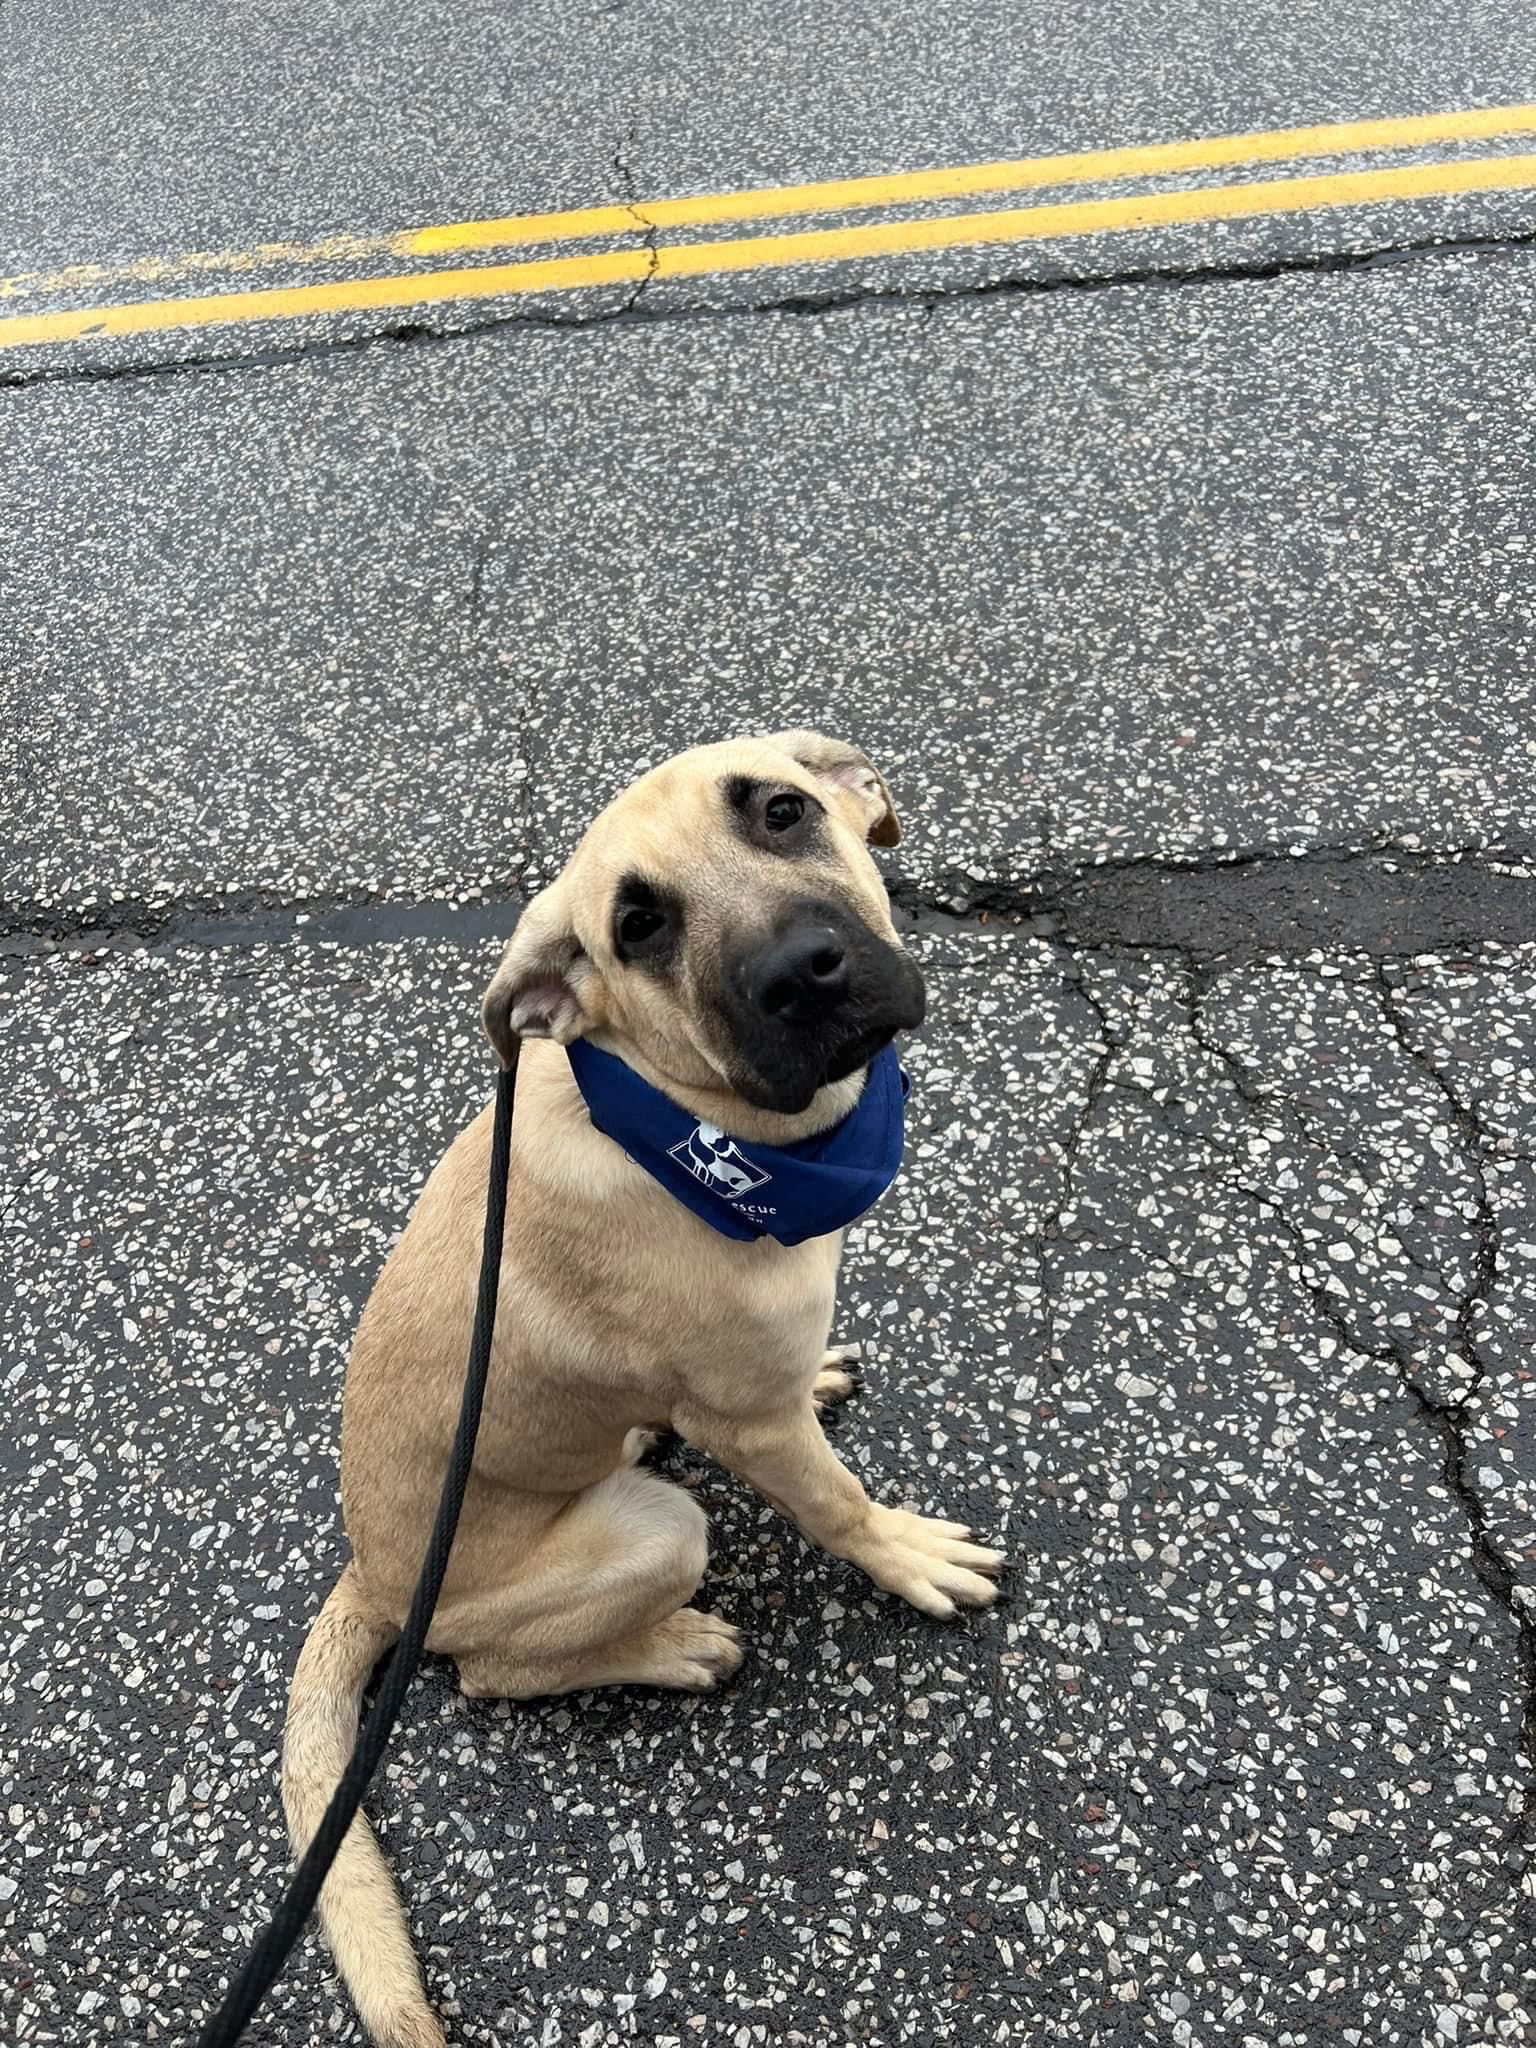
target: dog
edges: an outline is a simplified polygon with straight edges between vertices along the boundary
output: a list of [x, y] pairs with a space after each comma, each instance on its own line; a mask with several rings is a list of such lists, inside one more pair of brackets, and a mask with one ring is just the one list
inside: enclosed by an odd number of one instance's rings
[[[706, 1566], [706, 1519], [694, 1498], [638, 1463], [655, 1430], [669, 1427], [757, 1489], [813, 1542], [933, 1618], [992, 1603], [1003, 1558], [963, 1526], [873, 1503], [830, 1449], [818, 1412], [853, 1390], [845, 1352], [829, 1348], [842, 1230], [794, 1244], [720, 1235], [593, 1125], [565, 1049], [581, 1039], [615, 1057], [700, 1126], [695, 1151], [704, 1176], [738, 1182], [746, 1170], [736, 1145], [794, 1146], [852, 1116], [874, 1057], [924, 1016], [923, 979], [900, 944], [869, 844], [895, 845], [900, 831], [885, 780], [854, 746], [798, 731], [695, 748], [646, 773], [597, 817], [561, 874], [524, 912], [484, 998], [484, 1028], [503, 1066], [519, 1065], [498, 1320], [478, 1448], [428, 1649], [454, 1659], [465, 1696], [522, 1699], [602, 1686], [652, 1685], [705, 1693], [737, 1669], [743, 1655], [735, 1626], [690, 1604]], [[489, 1106], [452, 1144], [431, 1176], [363, 1311], [342, 1401], [341, 1482], [350, 1560], [312, 1628], [294, 1674], [285, 1733], [283, 1793], [296, 1854], [309, 1843], [350, 1752], [369, 1672], [399, 1635], [421, 1563], [458, 1410], [476, 1287], [491, 1131]], [[371, 2038], [383, 2048], [443, 2048], [390, 1872], [363, 1816], [357, 1817], [324, 1885], [319, 1910], [334, 1956]]]

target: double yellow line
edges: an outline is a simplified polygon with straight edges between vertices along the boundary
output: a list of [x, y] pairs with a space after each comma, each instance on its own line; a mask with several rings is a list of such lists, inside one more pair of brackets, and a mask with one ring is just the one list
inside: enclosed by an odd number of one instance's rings
[[0, 291], [97, 284], [128, 276], [393, 256], [407, 258], [626, 235], [629, 246], [587, 254], [151, 300], [0, 319], [0, 349], [181, 328], [257, 322], [796, 266], [812, 266], [893, 254], [1051, 239], [1484, 192], [1536, 188], [1536, 154], [1481, 157], [1144, 193], [737, 238], [638, 245], [637, 237], [753, 220], [929, 205], [975, 196], [1502, 138], [1536, 132], [1536, 103], [1398, 119], [1343, 123], [762, 189], [440, 225], [383, 237], [339, 237], [312, 245], [279, 245], [9, 281]]

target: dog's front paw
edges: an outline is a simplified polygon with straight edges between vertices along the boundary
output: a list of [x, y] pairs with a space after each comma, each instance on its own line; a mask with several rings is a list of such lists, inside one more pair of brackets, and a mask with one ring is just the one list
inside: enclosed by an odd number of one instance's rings
[[857, 1395], [863, 1388], [862, 1377], [857, 1369], [861, 1348], [857, 1342], [830, 1347], [824, 1354], [812, 1387], [812, 1402], [818, 1415], [822, 1415]]
[[875, 1506], [872, 1510], [872, 1544], [857, 1559], [878, 1586], [899, 1596], [924, 1613], [937, 1618], [951, 1618], [960, 1605], [984, 1607], [994, 1603], [999, 1592], [994, 1580], [1006, 1561], [1001, 1552], [972, 1543], [969, 1527], [920, 1516], [908, 1511]]

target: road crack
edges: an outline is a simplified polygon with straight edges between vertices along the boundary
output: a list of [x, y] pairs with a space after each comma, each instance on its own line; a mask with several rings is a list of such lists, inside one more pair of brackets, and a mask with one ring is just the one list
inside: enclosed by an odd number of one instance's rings
[[635, 222], [643, 237], [643, 247], [648, 257], [648, 268], [614, 319], [633, 315], [655, 274], [659, 264], [658, 225], [646, 215], [639, 200], [639, 184], [625, 152], [635, 146], [636, 132], [632, 127], [615, 145], [611, 161], [614, 170], [622, 182], [624, 192], [623, 207]]
[[527, 898], [524, 890], [511, 885], [466, 902], [382, 900], [341, 896], [319, 896], [292, 903], [260, 891], [163, 906], [115, 902], [108, 910], [61, 910], [22, 906], [13, 911], [0, 932], [0, 960], [22, 961], [58, 953], [97, 954], [143, 950], [169, 954], [183, 947], [238, 949], [261, 945], [338, 943], [354, 947], [419, 940], [472, 944], [509, 934]]
[[1081, 1149], [1098, 1104], [1111, 1084], [1110, 1076], [1116, 1058], [1124, 1043], [1082, 963], [1063, 950], [1064, 983], [1092, 1014], [1099, 1048], [1086, 1080], [1081, 1108], [1070, 1124], [1061, 1150], [1060, 1189], [1056, 1202], [1030, 1236], [1039, 1272], [1043, 1330], [1043, 1356], [1048, 1373], [1053, 1369], [1056, 1352], [1056, 1316], [1060, 1278], [1056, 1262], [1060, 1248], [1075, 1241], [1062, 1228], [1072, 1203], [1073, 1187]]
[[481, 617], [484, 573], [492, 544], [488, 535], [480, 534], [472, 540], [468, 600], [467, 637], [472, 647], [478, 637]]
[[[1239, 1172], [1229, 1182], [1275, 1220], [1294, 1248], [1293, 1271], [1316, 1314], [1342, 1348], [1362, 1360], [1389, 1367], [1442, 1448], [1442, 1479], [1466, 1526], [1470, 1562], [1481, 1586], [1514, 1626], [1522, 1675], [1521, 1742], [1533, 1772], [1514, 1829], [1524, 1849], [1536, 1848], [1536, 1607], [1490, 1530], [1485, 1505], [1476, 1487], [1468, 1427], [1469, 1410], [1486, 1374], [1473, 1327], [1480, 1308], [1490, 1296], [1498, 1275], [1498, 1226], [1485, 1178], [1490, 1146], [1474, 1110], [1460, 1099], [1446, 1076], [1414, 1040], [1384, 972], [1378, 964], [1371, 979], [1386, 1026], [1402, 1053], [1443, 1097], [1475, 1187], [1477, 1248], [1470, 1283], [1455, 1292], [1458, 1344], [1473, 1377], [1456, 1400], [1439, 1399], [1425, 1386], [1411, 1347], [1389, 1333], [1382, 1345], [1364, 1344], [1318, 1269], [1315, 1245], [1278, 1198]], [[1207, 1028], [1205, 1006], [1213, 979], [1210, 969], [1187, 962], [1187, 1011], [1192, 1041], [1225, 1070], [1245, 1107], [1264, 1116], [1284, 1115], [1295, 1108], [1276, 1091], [1263, 1088], [1248, 1066]], [[1295, 1118], [1309, 1144], [1321, 1142]]]
[[[1039, 870], [1014, 878], [887, 875], [888, 894], [902, 928], [959, 935], [982, 926], [1013, 928], [1018, 936], [1059, 946], [1073, 957], [1165, 957], [1193, 968], [1328, 948], [1379, 961], [1500, 944], [1536, 943], [1536, 872], [1530, 847], [1462, 847], [1433, 852], [1372, 844], [1280, 853], [1265, 849], [1172, 856], [1147, 855]], [[409, 934], [389, 930], [392, 910], [405, 922], [451, 913], [452, 905], [337, 895], [298, 900], [256, 890], [151, 904], [127, 900], [77, 907], [22, 900], [0, 906], [0, 955], [180, 942], [217, 943], [219, 921], [229, 923], [225, 943], [241, 944], [253, 917], [274, 926], [310, 917], [358, 913], [367, 925], [357, 941]], [[477, 633], [483, 618], [483, 581], [494, 539], [473, 543], [467, 599], [469, 630]], [[524, 677], [520, 710], [525, 738], [537, 728], [537, 682]], [[466, 907], [465, 915], [479, 915], [482, 901]], [[520, 901], [511, 888], [499, 900]]]
[[1474, 1191], [1476, 1247], [1471, 1284], [1460, 1292], [1457, 1310], [1458, 1344], [1463, 1357], [1474, 1374], [1471, 1391], [1476, 1392], [1487, 1370], [1478, 1346], [1475, 1324], [1479, 1313], [1491, 1297], [1499, 1271], [1499, 1228], [1487, 1178], [1486, 1164], [1495, 1149], [1474, 1108], [1459, 1097], [1444, 1069], [1413, 1039], [1408, 1022], [1383, 964], [1378, 963], [1373, 977], [1381, 1012], [1400, 1051], [1443, 1099], [1471, 1173]]
[[[1211, 1169], [1227, 1187], [1271, 1220], [1280, 1239], [1282, 1262], [1339, 1353], [1387, 1371], [1438, 1444], [1440, 1479], [1465, 1531], [1467, 1560], [1490, 1602], [1511, 1624], [1520, 1673], [1519, 1743], [1532, 1769], [1524, 1800], [1513, 1818], [1508, 1846], [1523, 1856], [1536, 1848], [1536, 1600], [1520, 1583], [1514, 1566], [1495, 1538], [1478, 1485], [1470, 1433], [1472, 1406], [1487, 1369], [1477, 1344], [1477, 1318], [1499, 1277], [1498, 1221], [1485, 1174], [1496, 1147], [1472, 1106], [1416, 1040], [1382, 963], [1362, 960], [1359, 986], [1372, 992], [1395, 1047], [1440, 1096], [1474, 1189], [1475, 1249], [1470, 1274], [1459, 1284], [1433, 1276], [1453, 1302], [1458, 1345], [1474, 1377], [1453, 1399], [1439, 1397], [1426, 1383], [1412, 1343], [1386, 1328], [1379, 1343], [1356, 1327], [1348, 1291], [1325, 1260], [1323, 1239], [1294, 1216], [1284, 1199], [1256, 1178], [1240, 1136], [1229, 1142], [1211, 1131], [1180, 1131], [1153, 1090], [1115, 1077], [1114, 1065], [1133, 1040], [1117, 1026], [1070, 938], [1051, 939], [1071, 991], [1091, 1010], [1095, 1051], [1083, 1098], [1065, 1139], [1059, 1192], [1033, 1239], [1040, 1274], [1045, 1364], [1053, 1365], [1063, 1257], [1132, 1253], [1188, 1288], [1206, 1291], [1211, 1279], [1135, 1239], [1098, 1240], [1074, 1226], [1074, 1198], [1087, 1136], [1097, 1106], [1112, 1089], [1125, 1088], [1143, 1098], [1164, 1128], [1222, 1162]], [[1308, 1149], [1326, 1159], [1350, 1161], [1363, 1181], [1372, 1179], [1351, 1149], [1335, 1144], [1288, 1094], [1224, 1042], [1209, 1013], [1210, 994], [1226, 970], [1186, 949], [1170, 963], [1172, 988], [1184, 1010], [1189, 1040], [1227, 1082], [1246, 1116], [1265, 1125], [1288, 1122]]]
[[[643, 232], [652, 255], [649, 268], [623, 306], [591, 312], [525, 308], [454, 323], [416, 318], [363, 332], [218, 354], [73, 366], [66, 363], [0, 373], [0, 391], [23, 391], [43, 386], [241, 372], [320, 360], [375, 348], [445, 345], [513, 331], [583, 332], [600, 327], [668, 321], [738, 320], [769, 316], [813, 318], [867, 307], [911, 305], [929, 319], [942, 308], [993, 298], [1034, 297], [1146, 288], [1187, 289], [1218, 285], [1268, 283], [1294, 277], [1383, 272], [1404, 263], [1472, 255], [1493, 260], [1521, 258], [1536, 248], [1536, 228], [1507, 236], [1434, 237], [1380, 245], [1366, 250], [1187, 266], [1147, 266], [1088, 273], [1019, 274], [952, 287], [853, 286], [816, 293], [798, 292], [741, 303], [646, 305], [642, 299], [660, 269], [655, 227], [633, 197], [621, 202]], [[628, 176], [617, 153], [614, 167]]]
[[1465, 845], [1436, 850], [1379, 839], [1362, 844], [1338, 843], [1304, 849], [1215, 849], [1182, 855], [1136, 855], [1064, 865], [1041, 859], [1032, 871], [1013, 878], [946, 874], [893, 881], [892, 900], [915, 916], [980, 917], [1023, 925], [1036, 937], [1064, 940], [1079, 953], [1166, 955], [1174, 960], [1234, 960], [1335, 949], [1379, 959], [1464, 950], [1484, 943], [1536, 943], [1536, 858], [1527, 844]]

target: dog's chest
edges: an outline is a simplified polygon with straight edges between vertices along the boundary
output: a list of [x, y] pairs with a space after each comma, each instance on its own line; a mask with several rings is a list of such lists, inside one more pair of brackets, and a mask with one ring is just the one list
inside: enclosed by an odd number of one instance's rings
[[645, 1289], [652, 1306], [635, 1338], [648, 1345], [660, 1378], [718, 1405], [729, 1405], [747, 1383], [766, 1393], [770, 1383], [782, 1381], [785, 1395], [813, 1376], [826, 1349], [834, 1310], [841, 1235], [787, 1248], [767, 1239], [745, 1244], [696, 1227], [672, 1240], [663, 1290], [658, 1290], [656, 1265], [651, 1266]]
[[[779, 1361], [795, 1375], [818, 1363], [832, 1319], [842, 1232], [787, 1247], [770, 1238], [743, 1240], [711, 1229], [591, 1126], [573, 1122], [544, 1156], [544, 1188], [530, 1190], [516, 1232], [524, 1285], [552, 1310], [545, 1326], [561, 1347], [570, 1339], [579, 1353], [603, 1356], [609, 1372], [622, 1360], [644, 1380], [661, 1374], [694, 1382], [720, 1368], [733, 1373]], [[713, 1164], [728, 1173], [729, 1156]]]
[[832, 1318], [841, 1242], [840, 1235], [787, 1249], [768, 1239], [749, 1244], [717, 1237], [682, 1275], [675, 1299], [674, 1341], [685, 1355], [711, 1357], [747, 1354], [757, 1359], [769, 1354], [791, 1361], [820, 1356]]

